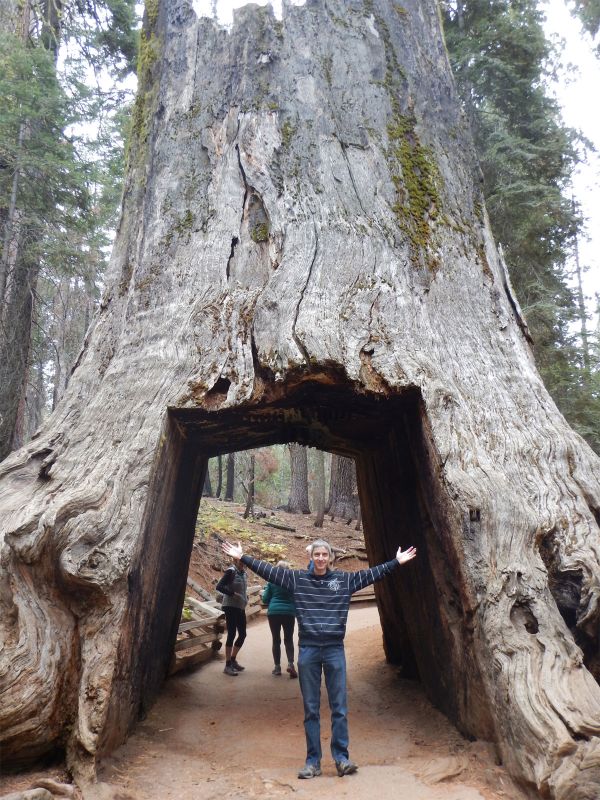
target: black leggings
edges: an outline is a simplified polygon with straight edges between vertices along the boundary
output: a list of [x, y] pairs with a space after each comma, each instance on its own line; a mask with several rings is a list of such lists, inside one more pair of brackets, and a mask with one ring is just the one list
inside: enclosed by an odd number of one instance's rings
[[[234, 646], [239, 649], [242, 645], [246, 637], [246, 617], [245, 610], [236, 607], [224, 606], [223, 610], [225, 614], [227, 631], [226, 647]], [[234, 645], [236, 631], [238, 635]]]
[[293, 636], [295, 624], [295, 617], [291, 615], [274, 614], [268, 616], [268, 620], [272, 636], [273, 643], [272, 648], [273, 658], [275, 665], [279, 665], [281, 658], [281, 628], [283, 628], [284, 636], [284, 644], [288, 661], [290, 664], [294, 662], [294, 647]]

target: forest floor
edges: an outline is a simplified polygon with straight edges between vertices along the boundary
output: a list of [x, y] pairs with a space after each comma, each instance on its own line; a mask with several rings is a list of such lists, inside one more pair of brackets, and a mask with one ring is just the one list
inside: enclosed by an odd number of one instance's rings
[[[307, 782], [296, 779], [297, 771], [304, 761], [305, 748], [302, 705], [298, 681], [271, 675], [270, 632], [263, 613], [249, 625], [248, 637], [239, 659], [247, 669], [235, 679], [224, 675], [222, 655], [193, 672], [178, 674], [168, 679], [157, 702], [126, 743], [100, 765], [98, 785], [84, 791], [84, 800], [239, 800], [290, 798], [317, 800], [335, 795], [350, 800], [392, 796], [398, 800], [524, 800], [528, 796], [515, 786], [502, 767], [497, 765], [490, 744], [467, 741], [428, 701], [419, 683], [402, 679], [399, 669], [386, 663], [376, 604], [358, 603], [351, 608], [346, 641], [350, 714], [351, 757], [359, 764], [358, 774], [338, 779], [329, 752], [329, 713], [324, 696], [322, 712], [323, 776]], [[348, 552], [340, 567], [354, 569], [366, 566], [362, 533], [354, 530], [355, 524], [326, 521], [322, 532], [314, 528], [312, 516], [289, 515], [280, 511], [249, 522], [241, 519], [242, 506], [205, 499], [202, 503], [189, 576], [211, 592], [228, 561], [222, 557], [217, 536], [245, 542], [244, 547], [257, 555], [285, 558], [298, 568], [306, 564], [306, 546], [317, 533]], [[66, 779], [64, 770], [56, 768], [0, 778], [0, 794], [27, 788], [41, 778]], [[266, 521], [297, 528], [294, 532], [264, 526]]]

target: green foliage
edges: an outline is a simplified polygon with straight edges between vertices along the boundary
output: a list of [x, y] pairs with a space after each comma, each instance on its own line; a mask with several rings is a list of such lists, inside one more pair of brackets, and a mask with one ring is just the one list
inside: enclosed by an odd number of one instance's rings
[[570, 178], [578, 159], [576, 134], [564, 126], [556, 102], [546, 93], [556, 55], [544, 35], [542, 11], [535, 0], [469, 0], [458, 5], [446, 3], [444, 15], [446, 41], [457, 82], [471, 124], [484, 177], [484, 193], [495, 238], [503, 245], [512, 281], [534, 339], [537, 365], [551, 394], [569, 421], [593, 443], [600, 441], [600, 416], [593, 422], [586, 410], [593, 405], [588, 383], [582, 380], [581, 344], [572, 329], [578, 312], [573, 291], [568, 284], [567, 261], [582, 222], [567, 192]]
[[135, 0], [76, 0], [65, 3], [60, 22], [59, 38], [62, 48], [66, 47], [72, 59], [90, 66], [96, 71], [109, 70], [114, 78], [122, 78], [127, 74], [135, 71], [138, 43], [137, 26], [138, 22]]
[[[574, 5], [573, 12], [581, 21], [586, 31], [590, 33], [592, 37], [596, 37], [600, 29], [600, 0], [574, 0]], [[600, 56], [600, 43], [598, 42], [596, 50]]]
[[4, 99], [0, 108], [0, 180], [0, 214], [7, 214], [15, 172], [18, 178], [16, 198], [20, 225], [37, 230], [35, 238], [22, 242], [29, 256], [38, 259], [50, 258], [59, 249], [67, 269], [75, 269], [82, 255], [78, 247], [73, 245], [73, 229], [81, 233], [91, 206], [91, 196], [89, 188], [90, 168], [79, 159], [74, 137], [65, 135], [66, 128], [75, 122], [70, 101], [57, 79], [51, 53], [41, 48], [27, 48], [18, 37], [5, 34], [0, 36], [0, 95]]

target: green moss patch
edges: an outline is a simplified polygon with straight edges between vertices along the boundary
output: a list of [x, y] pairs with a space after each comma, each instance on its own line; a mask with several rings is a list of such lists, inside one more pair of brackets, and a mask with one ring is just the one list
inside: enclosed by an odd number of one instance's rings
[[268, 223], [265, 222], [254, 225], [250, 234], [252, 239], [255, 243], [259, 243], [266, 242], [269, 237], [269, 227]]
[[389, 148], [388, 153], [393, 181], [396, 188], [397, 198], [393, 208], [398, 218], [400, 226], [409, 238], [412, 247], [417, 251], [426, 250], [431, 234], [430, 223], [437, 218], [440, 201], [436, 184], [439, 180], [439, 173], [430, 151], [422, 145], [416, 132], [416, 121], [414, 117], [397, 115], [388, 125]]

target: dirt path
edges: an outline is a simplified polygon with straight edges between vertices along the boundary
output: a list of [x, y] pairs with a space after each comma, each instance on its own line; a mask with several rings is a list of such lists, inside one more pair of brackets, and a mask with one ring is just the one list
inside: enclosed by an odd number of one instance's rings
[[399, 679], [397, 669], [385, 664], [376, 607], [352, 608], [346, 642], [349, 671], [351, 757], [361, 766], [357, 774], [339, 780], [329, 754], [329, 711], [323, 711], [323, 777], [300, 782], [295, 774], [304, 761], [305, 747], [298, 680], [271, 676], [270, 637], [266, 620], [252, 624], [240, 660], [247, 668], [244, 674], [232, 679], [222, 674], [223, 662], [220, 658], [192, 674], [171, 678], [147, 719], [140, 724], [134, 736], [104, 764], [99, 778], [104, 782], [92, 796], [106, 800], [214, 800], [249, 800], [253, 798], [328, 798], [334, 796], [353, 799], [393, 797], [397, 800], [523, 800], [525, 795], [517, 791], [484, 744], [466, 742], [439, 712], [434, 711], [417, 684]]

